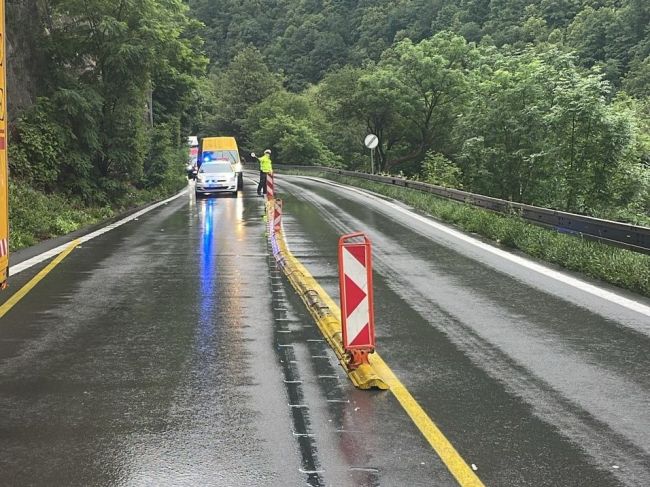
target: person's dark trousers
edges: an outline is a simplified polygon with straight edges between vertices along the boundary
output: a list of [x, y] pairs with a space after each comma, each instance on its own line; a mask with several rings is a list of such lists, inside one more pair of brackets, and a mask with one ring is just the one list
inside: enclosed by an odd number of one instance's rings
[[266, 184], [267, 174], [264, 172], [260, 171], [260, 177], [258, 186], [257, 190], [257, 194], [259, 195], [263, 193], [266, 194], [267, 192], [267, 188]]

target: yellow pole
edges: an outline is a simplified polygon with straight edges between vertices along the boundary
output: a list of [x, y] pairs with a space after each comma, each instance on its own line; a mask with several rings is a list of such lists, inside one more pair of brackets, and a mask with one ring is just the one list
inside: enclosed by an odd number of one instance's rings
[[9, 236], [8, 177], [7, 140], [7, 116], [6, 93], [6, 69], [5, 14], [5, 0], [0, 0], [0, 287], [5, 288], [8, 276], [9, 260], [9, 244], [8, 240]]

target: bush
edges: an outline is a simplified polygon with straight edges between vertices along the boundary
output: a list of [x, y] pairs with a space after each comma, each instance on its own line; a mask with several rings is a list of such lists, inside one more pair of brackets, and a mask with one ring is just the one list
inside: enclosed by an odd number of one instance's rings
[[9, 162], [10, 174], [35, 187], [49, 191], [55, 187], [59, 177], [60, 167], [60, 162], [64, 153], [63, 141], [64, 137], [61, 127], [49, 118], [49, 103], [44, 99], [39, 99], [36, 105], [26, 114], [17, 120], [12, 130], [10, 143], [11, 147]]
[[166, 195], [177, 191], [187, 183], [185, 168], [187, 161], [188, 153], [185, 145], [179, 146], [178, 140], [180, 136], [180, 125], [178, 121], [174, 121], [157, 125], [152, 132], [148, 157], [144, 167], [144, 177], [139, 186], [148, 191], [156, 191], [160, 194]]
[[10, 230], [9, 239], [10, 249], [14, 250], [36, 244], [38, 241], [62, 235], [109, 217], [113, 215], [113, 210], [107, 207], [85, 207], [79, 202], [58, 194], [45, 194], [23, 183], [16, 183], [12, 181], [9, 185], [10, 217]]
[[461, 181], [462, 177], [461, 168], [441, 154], [429, 151], [426, 156], [422, 164], [422, 171], [425, 182], [436, 185], [458, 189], [462, 189]]

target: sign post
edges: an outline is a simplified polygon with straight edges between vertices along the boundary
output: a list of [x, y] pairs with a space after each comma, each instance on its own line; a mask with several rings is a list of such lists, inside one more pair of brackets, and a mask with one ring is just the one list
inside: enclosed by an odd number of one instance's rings
[[378, 146], [379, 140], [377, 136], [373, 134], [370, 134], [365, 137], [364, 142], [365, 146], [371, 150], [371, 174], [374, 174], [374, 149]]
[[339, 241], [338, 255], [339, 259], [339, 276], [343, 346], [349, 358], [349, 367], [353, 369], [368, 362], [368, 354], [373, 353], [375, 349], [374, 314], [372, 275], [371, 242], [364, 233], [360, 232], [342, 236]]

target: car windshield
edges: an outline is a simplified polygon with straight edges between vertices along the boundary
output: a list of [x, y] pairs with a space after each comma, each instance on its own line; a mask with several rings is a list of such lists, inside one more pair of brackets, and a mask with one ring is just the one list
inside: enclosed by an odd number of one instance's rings
[[212, 150], [210, 151], [204, 151], [204, 154], [209, 156], [211, 160], [216, 160], [220, 159], [229, 161], [233, 164], [239, 163], [239, 156], [238, 151], [234, 150]]
[[201, 166], [200, 173], [232, 173], [233, 171], [232, 167], [230, 163], [224, 162], [218, 162], [216, 163], [205, 163]]

